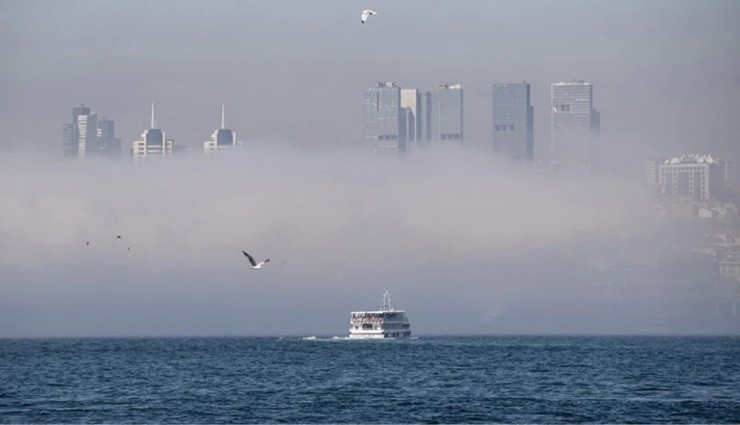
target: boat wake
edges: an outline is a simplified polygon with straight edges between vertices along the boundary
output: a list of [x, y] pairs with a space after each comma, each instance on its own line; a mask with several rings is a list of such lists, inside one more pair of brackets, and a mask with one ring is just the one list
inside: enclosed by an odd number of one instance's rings
[[308, 341], [333, 341], [344, 340], [348, 340], [351, 338], [344, 336], [345, 337], [336, 336], [324, 338], [315, 336], [309, 336], [307, 337], [302, 337], [301, 340]]
[[408, 338], [370, 338], [372, 339], [364, 338], [351, 338], [347, 336], [317, 337], [318, 336], [307, 336], [305, 337], [301, 337], [300, 340], [307, 341], [317, 341], [321, 342], [334, 341], [374, 341], [379, 342], [384, 341], [388, 342], [392, 341], [417, 340], [420, 338], [416, 336]]

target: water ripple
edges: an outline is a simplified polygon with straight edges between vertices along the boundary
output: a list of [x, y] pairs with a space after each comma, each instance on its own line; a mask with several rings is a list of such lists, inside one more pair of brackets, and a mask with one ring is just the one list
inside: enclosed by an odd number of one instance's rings
[[318, 338], [173, 338], [0, 340], [0, 423], [160, 423], [296, 423], [358, 422], [372, 423], [740, 423], [740, 338], [598, 337], [433, 337], [407, 341], [358, 341]]

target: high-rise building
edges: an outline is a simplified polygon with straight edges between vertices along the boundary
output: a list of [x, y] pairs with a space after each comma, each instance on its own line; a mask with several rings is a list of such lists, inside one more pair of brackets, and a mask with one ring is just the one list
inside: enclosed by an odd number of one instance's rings
[[600, 128], [600, 116], [593, 106], [593, 87], [591, 83], [582, 81], [574, 81], [572, 82], [559, 82], [551, 84], [551, 136], [552, 158], [555, 163], [568, 168], [591, 168], [593, 165]]
[[720, 199], [725, 195], [728, 184], [728, 165], [725, 160], [714, 158], [710, 155], [694, 154], [648, 162], [647, 177], [650, 183], [657, 186], [662, 194], [677, 199], [704, 200], [715, 200]]
[[401, 89], [401, 106], [405, 111], [407, 135], [407, 140], [409, 143], [413, 142], [417, 142], [417, 136], [419, 124], [418, 106], [419, 102], [419, 91], [416, 89]]
[[77, 132], [79, 136], [79, 157], [94, 156], [97, 152], [98, 148], [97, 141], [97, 114], [91, 112], [90, 114], [78, 116], [76, 124]]
[[106, 118], [99, 119], [96, 113], [91, 112], [90, 108], [84, 105], [77, 107], [73, 107], [72, 114], [72, 124], [63, 124], [64, 150], [64, 157], [72, 157], [81, 158], [98, 156], [99, 155], [116, 158], [120, 157], [120, 139], [116, 138], [114, 134], [114, 125], [113, 121]]
[[401, 106], [401, 91], [399, 86], [392, 82], [378, 82], [376, 85], [365, 90], [365, 139], [367, 148], [376, 152], [397, 152], [405, 155], [407, 149], [407, 132], [406, 127], [407, 113]]
[[463, 91], [460, 84], [452, 84], [444, 83], [432, 89], [430, 92], [431, 138], [432, 142], [442, 141], [462, 144], [464, 139], [463, 134]]
[[157, 127], [154, 118], [154, 104], [152, 104], [151, 111], [151, 121], [149, 129], [145, 130], [140, 139], [133, 142], [131, 153], [134, 160], [153, 158], [164, 158], [172, 155], [174, 142], [173, 140], [165, 138], [165, 132]]
[[521, 160], [532, 161], [534, 152], [533, 123], [533, 107], [530, 101], [530, 85], [524, 81], [523, 83], [512, 83], [494, 84], [492, 92], [493, 109], [493, 148], [494, 152], [515, 160]]
[[71, 128], [64, 126], [64, 145], [65, 156], [83, 158], [87, 156], [93, 156], [97, 150], [97, 114], [91, 112], [90, 108], [83, 105], [73, 108], [73, 118]]
[[105, 157], [112, 158], [120, 158], [121, 154], [121, 139], [116, 137], [115, 136], [115, 128], [114, 121], [105, 117], [104, 117], [98, 121], [98, 128], [97, 132], [98, 144], [98, 154]]
[[424, 92], [420, 92], [418, 96], [417, 112], [418, 118], [418, 124], [416, 134], [416, 138], [417, 144], [428, 144], [431, 140], [431, 94], [428, 90]]
[[222, 149], [226, 149], [238, 147], [241, 147], [242, 142], [236, 140], [236, 132], [226, 128], [225, 125], [225, 106], [222, 104], [221, 124], [219, 128], [214, 131], [210, 140], [205, 141], [203, 144], [203, 151], [207, 153], [216, 151]]
[[77, 157], [77, 152], [78, 150], [77, 143], [74, 136], [74, 124], [63, 124], [63, 151], [65, 157]]

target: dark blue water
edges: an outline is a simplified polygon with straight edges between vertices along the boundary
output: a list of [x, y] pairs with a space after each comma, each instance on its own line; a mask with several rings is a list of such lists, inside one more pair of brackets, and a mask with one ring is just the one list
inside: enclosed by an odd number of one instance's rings
[[611, 423], [740, 423], [740, 337], [425, 337], [408, 341], [305, 340], [298, 338], [201, 338], [0, 340], [0, 422], [111, 423], [317, 422], [430, 423], [489, 422], [524, 423], [594, 422]]

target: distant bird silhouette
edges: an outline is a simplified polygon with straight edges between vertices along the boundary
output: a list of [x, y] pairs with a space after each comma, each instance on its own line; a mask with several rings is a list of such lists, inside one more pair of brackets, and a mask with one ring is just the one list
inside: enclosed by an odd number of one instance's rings
[[89, 240], [88, 242], [87, 240], [86, 245], [88, 245], [89, 247], [90, 243]]
[[242, 252], [248, 259], [251, 265], [251, 267], [249, 268], [256, 270], [260, 270], [264, 264], [265, 264], [271, 260], [269, 258], [261, 262], [257, 263], [254, 258], [244, 251], [242, 249]]
[[120, 239], [123, 237], [121, 235], [117, 235], [116, 238], [116, 239]]

